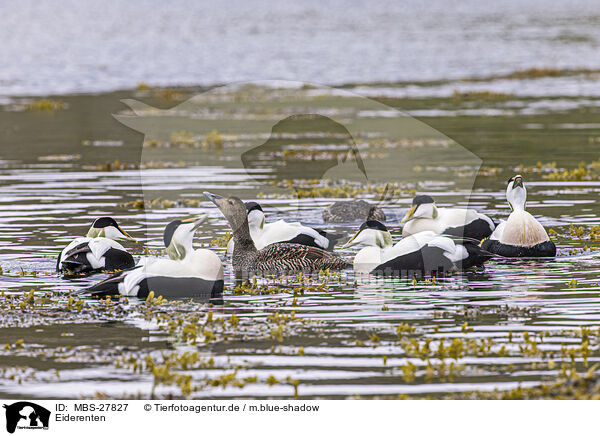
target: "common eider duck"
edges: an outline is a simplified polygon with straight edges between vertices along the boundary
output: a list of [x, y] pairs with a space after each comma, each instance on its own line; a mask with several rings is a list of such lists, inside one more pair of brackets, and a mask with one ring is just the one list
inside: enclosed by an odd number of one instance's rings
[[207, 192], [203, 193], [216, 205], [227, 220], [233, 232], [234, 246], [232, 258], [232, 266], [237, 277], [244, 276], [249, 278], [252, 273], [282, 273], [294, 271], [315, 271], [329, 269], [341, 269], [351, 266], [348, 262], [329, 252], [320, 248], [293, 243], [275, 243], [258, 250], [255, 245], [250, 235], [247, 212], [244, 204], [238, 197], [224, 197]]
[[121, 228], [112, 217], [101, 217], [94, 221], [86, 236], [76, 238], [64, 248], [58, 257], [56, 268], [57, 272], [65, 274], [88, 274], [103, 271], [112, 271], [126, 269], [133, 267], [135, 263], [133, 258], [120, 243], [116, 242], [117, 239], [134, 239]]
[[[297, 222], [291, 223], [281, 220], [271, 223], [265, 223], [265, 216], [262, 207], [257, 202], [251, 201], [245, 203], [248, 217], [250, 235], [257, 249], [261, 249], [268, 245], [277, 242], [283, 242], [294, 243], [321, 248], [330, 251], [332, 251], [337, 241], [342, 235], [329, 233], [324, 231], [305, 226]], [[232, 255], [234, 247], [234, 240], [230, 239], [227, 248], [227, 254]]]
[[136, 266], [80, 292], [92, 296], [120, 295], [146, 298], [152, 290], [158, 296], [177, 298], [214, 298], [219, 297], [223, 290], [224, 284], [224, 271], [220, 258], [212, 251], [205, 249], [193, 249], [193, 235], [205, 219], [203, 217], [172, 221], [166, 227], [162, 237], [170, 259], [154, 258], [144, 258]]
[[336, 202], [325, 209], [322, 214], [323, 220], [327, 222], [335, 222], [339, 223], [370, 220], [385, 221], [386, 217], [384, 211], [379, 207], [371, 204], [363, 200], [352, 200], [348, 201], [340, 201]]
[[390, 276], [411, 277], [426, 275], [440, 275], [481, 265], [493, 255], [480, 248], [475, 240], [459, 239], [455, 240], [449, 236], [439, 235], [431, 231], [420, 232], [403, 238], [393, 246], [391, 235], [385, 225], [377, 221], [371, 220], [362, 224], [357, 232], [342, 248], [358, 244], [367, 245], [356, 254], [353, 264], [355, 271], [361, 273], [372, 273]]
[[490, 236], [494, 230], [495, 226], [494, 222], [487, 216], [472, 209], [462, 208], [438, 208], [435, 203], [432, 197], [428, 195], [417, 195], [412, 202], [412, 206], [402, 220], [405, 224], [403, 228], [402, 235], [407, 236], [424, 231], [432, 231], [438, 234], [443, 234], [480, 240]]
[[556, 246], [550, 239], [544, 228], [530, 213], [525, 210], [527, 192], [521, 174], [509, 179], [506, 194], [507, 200], [512, 210], [507, 220], [500, 223], [489, 239], [482, 242], [481, 246], [486, 250], [504, 257], [554, 257], [556, 253]]

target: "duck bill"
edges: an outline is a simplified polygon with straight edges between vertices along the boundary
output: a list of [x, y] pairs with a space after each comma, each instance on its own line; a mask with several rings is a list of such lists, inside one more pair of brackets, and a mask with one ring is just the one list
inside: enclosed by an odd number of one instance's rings
[[123, 229], [119, 226], [117, 226], [117, 229], [121, 232], [119, 233], [123, 234], [126, 238], [135, 242], [137, 242], [135, 238], [134, 238]]
[[192, 223], [194, 224], [192, 228], [193, 231], [196, 231], [202, 224], [205, 220], [207, 216], [202, 216], [198, 217], [195, 217], [180, 221], [183, 223], [187, 223], [186, 224]]
[[414, 214], [417, 208], [417, 206], [412, 206], [408, 211], [404, 217], [401, 221], [401, 223], [405, 223], [413, 219]]
[[212, 202], [218, 207], [219, 207], [219, 200], [221, 200], [225, 197], [215, 194], [206, 191], [202, 193]]
[[349, 247], [355, 244], [355, 242], [354, 242], [357, 237], [361, 232], [360, 230], [354, 234], [344, 245], [339, 248], [344, 249]]
[[517, 188], [518, 187], [523, 187], [523, 180], [521, 176], [516, 176], [514, 179], [513, 185], [513, 189]]

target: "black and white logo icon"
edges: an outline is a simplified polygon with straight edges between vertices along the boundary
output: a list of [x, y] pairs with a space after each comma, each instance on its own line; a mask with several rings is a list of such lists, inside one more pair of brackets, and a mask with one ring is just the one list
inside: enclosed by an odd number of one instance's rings
[[8, 405], [4, 405], [6, 416], [6, 428], [9, 433], [14, 433], [16, 429], [48, 429], [50, 416], [51, 412], [45, 408], [34, 403], [25, 401], [21, 401]]

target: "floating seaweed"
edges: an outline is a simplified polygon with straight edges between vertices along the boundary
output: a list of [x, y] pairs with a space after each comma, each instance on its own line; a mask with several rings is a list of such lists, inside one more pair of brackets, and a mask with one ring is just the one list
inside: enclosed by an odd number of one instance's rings
[[176, 162], [149, 161], [147, 162], [132, 162], [128, 163], [115, 160], [93, 165], [83, 165], [82, 169], [86, 170], [101, 171], [108, 171], [106, 172], [115, 171], [130, 170], [151, 169], [180, 168], [186, 167], [186, 163], [182, 161]]
[[51, 112], [66, 109], [68, 104], [60, 100], [43, 99], [41, 100], [35, 100], [25, 104], [24, 106], [25, 110], [30, 111], [42, 111]]

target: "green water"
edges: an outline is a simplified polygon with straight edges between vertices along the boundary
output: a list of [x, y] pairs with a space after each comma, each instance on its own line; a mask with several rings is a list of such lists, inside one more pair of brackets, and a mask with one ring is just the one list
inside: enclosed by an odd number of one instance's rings
[[[259, 199], [270, 221], [283, 218], [351, 234], [360, 223], [332, 226], [322, 222], [321, 211], [342, 193], [358, 187], [356, 196], [382, 205], [396, 241], [401, 235], [401, 219], [415, 191], [432, 194], [441, 206], [470, 205], [499, 221], [510, 213], [504, 197], [505, 182], [520, 167], [553, 162], [567, 171], [600, 158], [599, 99], [557, 96], [484, 98], [426, 97], [365, 99], [311, 88], [278, 90], [256, 86], [203, 94], [201, 89], [123, 91], [105, 94], [51, 97], [66, 103], [62, 111], [22, 110], [29, 100], [15, 99], [0, 111], [0, 290], [4, 291], [0, 306], [0, 358], [0, 393], [6, 397], [135, 397], [164, 396], [210, 398], [232, 397], [327, 398], [455, 395], [459, 392], [503, 390], [553, 383], [573, 369], [583, 374], [599, 360], [600, 303], [596, 243], [589, 230], [600, 223], [596, 201], [600, 185], [593, 166], [578, 181], [554, 176], [557, 170], [521, 169], [528, 188], [528, 209], [545, 227], [554, 229], [560, 257], [548, 262], [508, 260], [489, 262], [485, 268], [429, 282], [356, 282], [350, 270], [337, 277], [318, 277], [310, 284], [294, 277], [270, 283], [279, 289], [259, 296], [256, 290], [234, 292], [224, 249], [213, 241], [229, 230], [223, 216], [200, 194], [204, 191], [235, 194], [244, 199]], [[84, 234], [95, 216], [111, 215], [141, 242], [127, 245], [139, 259], [147, 248], [160, 250], [162, 229], [170, 220], [200, 213], [209, 214], [208, 222], [197, 234], [196, 245], [212, 246], [225, 262], [227, 287], [222, 302], [169, 302], [165, 304], [83, 301], [79, 310], [68, 294], [106, 276], [62, 280], [54, 273], [55, 257], [72, 237]], [[318, 179], [325, 188], [318, 197], [294, 199], [294, 189], [306, 188], [308, 179]], [[165, 208], [149, 204], [144, 211], [127, 202], [159, 199], [188, 201]], [[345, 152], [355, 146], [359, 149], [367, 176]], [[297, 114], [320, 114], [319, 122], [293, 119]], [[136, 117], [120, 99], [133, 99], [149, 106], [134, 105]], [[170, 376], [155, 370], [170, 361]], [[240, 157], [247, 151], [252, 165], [245, 167]], [[392, 188], [382, 197], [375, 188], [387, 185]], [[346, 249], [338, 254], [351, 259], [355, 251]], [[198, 352], [185, 364], [181, 354]], [[583, 226], [579, 237], [568, 225]], [[274, 149], [254, 151], [266, 142]], [[282, 157], [280, 147], [296, 151]], [[119, 161], [109, 172], [104, 163]], [[34, 288], [33, 300], [23, 295]]]

